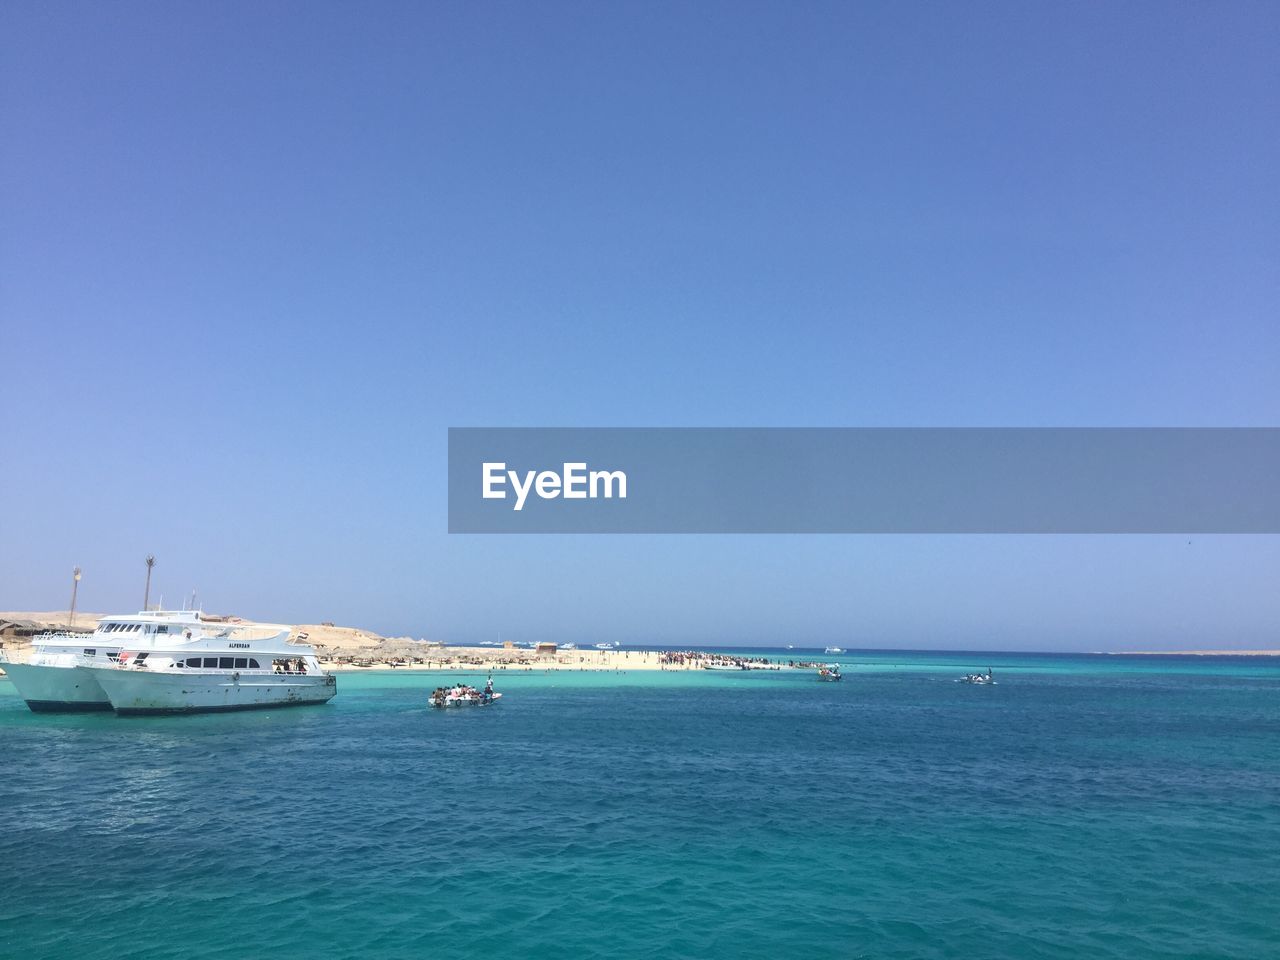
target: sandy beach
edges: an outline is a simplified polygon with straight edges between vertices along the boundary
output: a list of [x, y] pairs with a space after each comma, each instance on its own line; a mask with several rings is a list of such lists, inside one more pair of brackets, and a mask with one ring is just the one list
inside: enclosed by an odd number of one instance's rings
[[662, 662], [660, 653], [652, 651], [620, 651], [576, 650], [558, 651], [553, 655], [538, 655], [528, 648], [447, 647], [427, 651], [425, 657], [409, 660], [358, 657], [349, 662], [344, 659], [321, 659], [322, 667], [334, 671], [355, 671], [373, 669], [397, 669], [423, 671], [456, 670], [523, 670], [534, 671], [557, 670], [623, 671], [696, 669], [702, 666], [694, 660], [681, 663]]
[[[540, 652], [527, 646], [450, 646], [437, 643], [424, 643], [408, 637], [386, 637], [366, 629], [325, 623], [296, 625], [291, 629], [290, 641], [313, 645], [327, 670], [342, 671], [378, 669], [433, 670], [575, 670], [587, 671], [699, 670], [707, 664], [705, 657], [690, 658], [661, 651], [631, 650], [563, 649]], [[1107, 652], [1113, 655], [1138, 656], [1193, 656], [1280, 657], [1280, 649], [1199, 649], [1187, 650]], [[17, 623], [36, 625], [41, 630], [65, 630], [69, 620], [69, 611], [0, 612], [0, 624]], [[0, 636], [0, 644], [14, 660], [25, 660], [30, 648], [28, 636]], [[90, 631], [104, 613], [76, 612], [75, 629]], [[245, 626], [263, 622], [239, 617], [210, 615], [211, 619]], [[777, 662], [747, 662], [748, 668], [787, 667]]]
[[[408, 637], [389, 638], [361, 628], [339, 626], [327, 623], [294, 625], [289, 641], [314, 646], [324, 668], [333, 672], [390, 669], [425, 671], [454, 670], [475, 671], [508, 670], [542, 671], [562, 670], [611, 672], [702, 669], [713, 660], [754, 669], [777, 669], [786, 667], [762, 658], [724, 658], [698, 653], [634, 650], [567, 649], [545, 645], [540, 649], [514, 645], [492, 646], [448, 646], [418, 641]], [[40, 630], [66, 630], [68, 611], [0, 613], [0, 624], [13, 623], [38, 626]], [[29, 635], [4, 637], [4, 650], [14, 661], [26, 660], [31, 648]], [[77, 613], [75, 622], [78, 630], [90, 630], [103, 614]], [[260, 622], [241, 618], [218, 616], [213, 620], [247, 626]]]
[[1265, 649], [1253, 650], [1207, 650], [1141, 651], [1121, 651], [1112, 655], [1137, 656], [1224, 656], [1247, 657], [1264, 656], [1262, 657], [1280, 656], [1280, 650]]

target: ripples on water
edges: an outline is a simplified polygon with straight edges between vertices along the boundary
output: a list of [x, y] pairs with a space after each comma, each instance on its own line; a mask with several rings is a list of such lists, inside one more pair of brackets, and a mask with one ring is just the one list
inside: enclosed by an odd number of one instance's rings
[[949, 682], [955, 672], [897, 655], [906, 665], [853, 666], [844, 684], [820, 684], [810, 674], [499, 676], [507, 697], [494, 709], [438, 714], [422, 706], [435, 676], [345, 674], [331, 706], [223, 716], [138, 719], [30, 715], [0, 679], [0, 741], [3, 745], [0, 955], [37, 958], [152, 958], [512, 956], [726, 957], [1260, 957], [1280, 955], [1280, 669], [1265, 663], [1226, 673], [1094, 659], [1029, 660], [990, 689]]

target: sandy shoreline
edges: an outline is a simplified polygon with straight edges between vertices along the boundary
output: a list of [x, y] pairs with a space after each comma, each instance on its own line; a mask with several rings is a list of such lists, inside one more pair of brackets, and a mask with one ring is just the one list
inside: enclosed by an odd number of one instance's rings
[[1244, 657], [1269, 657], [1280, 656], [1280, 650], [1184, 650], [1176, 651], [1135, 651], [1105, 652], [1109, 655], [1138, 656], [1221, 656]]
[[321, 665], [330, 672], [393, 669], [419, 672], [450, 670], [480, 671], [491, 670], [517, 670], [540, 671], [546, 670], [621, 671], [684, 670], [701, 668], [693, 663], [663, 663], [660, 653], [652, 651], [617, 651], [579, 650], [559, 651], [553, 656], [535, 654], [533, 650], [451, 647], [429, 651], [419, 655], [423, 662], [357, 656], [352, 663], [322, 658]]
[[[701, 669], [713, 661], [743, 664], [752, 669], [787, 669], [786, 665], [759, 657], [725, 658], [704, 653], [690, 654], [670, 651], [575, 649], [538, 650], [514, 646], [449, 646], [419, 642], [407, 637], [387, 638], [367, 630], [324, 623], [297, 625], [291, 629], [290, 641], [313, 646], [325, 670], [340, 672], [368, 670], [449, 671], [638, 671], [680, 671]], [[66, 611], [0, 613], [0, 624], [20, 622], [25, 629], [65, 629], [69, 618]], [[31, 652], [30, 635], [5, 637], [1, 643], [7, 656], [18, 662], [25, 661]], [[102, 614], [77, 614], [76, 627], [82, 630], [91, 629]], [[249, 624], [253, 621], [228, 618], [222, 621]]]
[[[291, 641], [313, 645], [327, 670], [340, 671], [374, 669], [399, 669], [423, 671], [504, 669], [610, 671], [633, 670], [685, 670], [702, 668], [705, 661], [673, 659], [669, 651], [573, 649], [557, 649], [554, 654], [540, 654], [526, 647], [446, 646], [424, 644], [407, 637], [389, 638], [363, 629], [324, 623], [296, 625], [291, 632]], [[1203, 649], [1154, 651], [1097, 651], [1118, 656], [1280, 657], [1280, 649], [1254, 650], [1227, 650]], [[45, 612], [0, 612], [0, 623], [18, 621], [39, 625], [41, 629], [65, 629], [69, 617], [66, 611]], [[30, 648], [29, 637], [8, 637], [0, 642], [15, 659], [24, 659]], [[86, 611], [75, 616], [77, 629], [90, 629], [103, 615]], [[774, 660], [769, 666], [786, 668], [785, 662]], [[227, 618], [247, 625], [255, 621]]]

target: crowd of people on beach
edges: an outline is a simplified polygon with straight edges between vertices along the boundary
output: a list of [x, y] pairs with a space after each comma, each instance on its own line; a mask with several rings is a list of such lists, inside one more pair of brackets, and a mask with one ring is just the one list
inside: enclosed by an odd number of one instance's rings
[[731, 655], [692, 650], [686, 651], [665, 651], [658, 654], [659, 662], [663, 667], [670, 666], [685, 668], [691, 667], [730, 666], [745, 669], [765, 669], [777, 667], [768, 658]]

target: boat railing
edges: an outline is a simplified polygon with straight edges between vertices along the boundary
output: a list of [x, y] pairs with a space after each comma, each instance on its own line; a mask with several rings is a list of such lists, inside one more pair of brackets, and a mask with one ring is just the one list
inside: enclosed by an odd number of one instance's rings
[[65, 630], [49, 630], [32, 636], [29, 641], [33, 644], [55, 640], [67, 640], [79, 642], [86, 641], [95, 634], [91, 632], [80, 632]]

